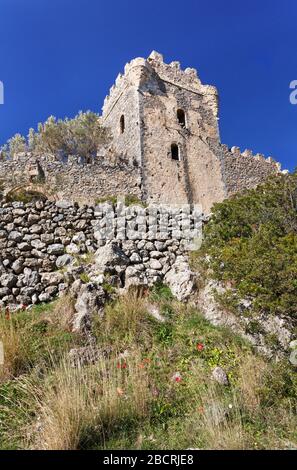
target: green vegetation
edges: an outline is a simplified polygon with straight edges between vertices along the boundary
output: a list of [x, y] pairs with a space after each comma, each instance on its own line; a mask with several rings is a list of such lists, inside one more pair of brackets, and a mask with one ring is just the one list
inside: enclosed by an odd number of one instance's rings
[[[288, 355], [282, 359], [264, 358], [257, 354], [251, 345], [229, 329], [213, 326], [203, 318], [196, 307], [177, 302], [168, 287], [159, 283], [152, 288], [133, 289], [116, 299], [114, 289], [107, 281], [102, 286], [111, 295], [102, 315], [94, 316], [91, 330], [100, 357], [80, 367], [71, 362], [70, 349], [86, 346], [85, 338], [70, 331], [74, 312], [73, 299], [66, 296], [51, 304], [35, 306], [32, 310], [10, 314], [8, 310], [0, 315], [0, 339], [4, 344], [5, 362], [0, 368], [0, 449], [9, 449], [287, 449], [297, 448], [297, 369], [290, 363]], [[225, 284], [226, 292], [218, 299], [236, 313], [242, 298], [251, 302], [251, 315], [246, 329], [253, 334], [263, 331], [256, 314], [280, 315], [296, 323], [297, 265], [297, 174], [287, 176], [279, 175], [257, 189], [235, 197], [214, 207], [213, 217], [207, 226], [202, 249], [192, 255], [192, 265]], [[211, 375], [215, 367], [221, 367], [228, 376], [228, 385], [217, 383]], [[278, 340], [272, 331], [266, 338], [267, 344], [274, 345]], [[89, 277], [82, 275], [82, 281], [87, 282]], [[156, 311], [162, 321], [155, 319]]]
[[[131, 194], [129, 194], [124, 196], [125, 202], [125, 206], [129, 207], [130, 206], [134, 205], [144, 207], [147, 205], [136, 196]], [[116, 205], [120, 196], [113, 195], [109, 195], [101, 198], [97, 198], [95, 201], [95, 205], [100, 204], [107, 202], [113, 204], [111, 205]]]
[[[287, 360], [278, 362], [266, 361], [255, 354], [250, 345], [227, 329], [212, 326], [193, 308], [174, 301], [168, 289], [161, 285], [140, 294], [132, 291], [107, 305], [103, 319], [99, 318], [93, 325], [93, 332], [99, 349], [109, 351], [108, 356], [102, 356], [94, 363], [78, 368], [71, 365], [67, 354], [71, 347], [80, 346], [83, 340], [69, 332], [69, 323], [73, 310], [72, 300], [66, 297], [50, 305], [35, 307], [33, 311], [1, 316], [0, 333], [5, 342], [6, 359], [0, 382], [0, 445], [2, 449], [20, 448], [47, 449], [178, 449], [192, 448], [231, 449], [291, 448], [297, 446], [296, 419], [297, 380], [295, 371]], [[211, 379], [212, 369], [217, 366], [223, 367], [229, 378], [230, 386], [219, 385]], [[166, 323], [160, 323], [148, 314], [148, 306], [153, 304], [166, 318]]]
[[29, 151], [37, 155], [44, 153], [48, 153], [56, 155], [62, 158], [71, 155], [79, 156], [89, 161], [96, 156], [98, 147], [104, 143], [109, 139], [107, 131], [101, 125], [99, 115], [89, 111], [85, 112], [80, 112], [72, 119], [67, 118], [57, 120], [54, 116], [50, 116], [45, 123], [39, 123], [37, 132], [30, 128], [27, 138], [19, 134], [17, 134], [8, 140], [7, 144], [0, 149], [2, 158], [8, 156], [13, 157], [20, 153]]
[[21, 188], [10, 192], [6, 195], [5, 200], [7, 202], [22, 202], [26, 204], [32, 202], [39, 200], [46, 200], [46, 196], [41, 193], [37, 191], [31, 190], [27, 190], [23, 188]]
[[108, 202], [114, 205], [117, 203], [117, 196], [113, 195], [109, 195], [111, 196], [106, 196], [99, 198], [98, 197], [95, 201], [95, 205], [96, 205]]
[[209, 262], [205, 263], [205, 269], [210, 267], [213, 273], [214, 278], [224, 283], [227, 289], [226, 293], [220, 298], [224, 305], [236, 312], [241, 298], [247, 299], [252, 302], [252, 309], [255, 313], [278, 314], [296, 320], [297, 314], [297, 173], [290, 175], [279, 175], [270, 179], [267, 183], [255, 189], [215, 205], [213, 209], [213, 217], [206, 227], [204, 241], [202, 248], [199, 252], [193, 255], [193, 265], [200, 264], [207, 254]]

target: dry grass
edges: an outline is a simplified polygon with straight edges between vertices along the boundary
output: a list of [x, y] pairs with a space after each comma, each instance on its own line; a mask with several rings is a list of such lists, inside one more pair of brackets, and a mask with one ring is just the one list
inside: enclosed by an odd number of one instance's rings
[[47, 310], [38, 310], [38, 306], [35, 310], [15, 312], [10, 314], [0, 313], [0, 340], [3, 344], [4, 358], [4, 364], [0, 366], [0, 383], [10, 379], [14, 378], [30, 369], [38, 359], [42, 359], [42, 355], [54, 348], [62, 347], [63, 341], [67, 338], [62, 335], [70, 334], [71, 328], [71, 324], [74, 311], [73, 302], [69, 296], [63, 296]]
[[3, 345], [4, 359], [4, 364], [0, 366], [0, 383], [10, 379], [17, 374], [21, 363], [24, 359], [23, 355], [24, 353], [23, 342], [21, 336], [12, 321], [4, 316], [5, 315], [0, 315], [0, 342], [1, 340]]
[[55, 305], [53, 310], [50, 314], [50, 319], [55, 322], [57, 326], [58, 326], [65, 331], [71, 331], [72, 323], [75, 312], [74, 306], [75, 302], [72, 297], [68, 294], [69, 295], [64, 295], [58, 299]]
[[104, 445], [105, 440], [112, 430], [122, 422], [136, 420], [146, 415], [150, 398], [148, 379], [146, 372], [139, 368], [140, 356], [133, 354], [133, 359], [128, 360], [125, 368], [119, 367], [117, 363], [104, 360], [98, 361], [95, 365], [84, 368], [73, 368], [66, 358], [55, 367], [42, 389], [33, 388], [31, 395], [37, 397], [38, 423], [31, 448], [39, 449], [62, 450], [74, 450], [89, 445]]
[[262, 358], [258, 356], [246, 355], [241, 362], [238, 372], [238, 388], [242, 405], [252, 414], [258, 413], [260, 408], [260, 404], [261, 398], [259, 393], [262, 385], [263, 385], [263, 379], [264, 375], [268, 368], [267, 362], [265, 362]]
[[244, 428], [241, 412], [241, 408], [235, 391], [230, 392], [227, 388], [223, 387], [211, 380], [207, 371], [201, 367], [192, 369], [192, 379], [193, 383], [190, 384], [191, 389], [195, 391], [193, 399], [185, 427], [185, 434], [190, 447], [208, 449], [234, 449], [236, 450], [248, 448], [249, 442], [249, 438]]
[[123, 340], [127, 343], [135, 341], [140, 333], [145, 333], [145, 324], [148, 320], [148, 316], [145, 304], [145, 300], [139, 296], [137, 292], [132, 290], [112, 304], [108, 305], [105, 309], [105, 330], [106, 334], [109, 339]]
[[209, 386], [205, 392], [201, 396], [202, 409], [201, 418], [202, 431], [205, 437], [206, 443], [206, 448], [211, 449], [233, 449], [237, 450], [246, 448], [247, 444], [247, 437], [243, 426], [240, 408], [235, 395], [233, 395], [232, 399], [227, 400], [222, 399], [221, 393], [218, 391], [216, 386]]

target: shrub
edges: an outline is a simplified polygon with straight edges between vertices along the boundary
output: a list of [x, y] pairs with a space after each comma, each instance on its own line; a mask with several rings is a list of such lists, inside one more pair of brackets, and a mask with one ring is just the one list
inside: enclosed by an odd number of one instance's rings
[[83, 158], [88, 162], [96, 156], [98, 147], [109, 140], [109, 135], [107, 130], [101, 126], [100, 116], [90, 111], [85, 112], [80, 112], [72, 119], [67, 118], [57, 120], [54, 116], [50, 116], [45, 122], [38, 125], [38, 131], [36, 132], [30, 128], [27, 139], [19, 134], [17, 134], [9, 140], [7, 144], [2, 148], [2, 152], [7, 156], [13, 157], [21, 152], [29, 151], [36, 155], [43, 153], [50, 153], [58, 156], [62, 158], [71, 155], [79, 156]]
[[225, 283], [228, 290], [220, 300], [237, 308], [241, 298], [251, 299], [253, 311], [285, 315], [293, 318], [297, 317], [297, 202], [297, 173], [288, 176], [280, 175], [272, 178], [265, 184], [255, 189], [215, 205], [213, 209], [213, 215], [205, 230], [204, 242], [200, 252], [200, 260], [207, 254], [214, 278]]
[[17, 190], [11, 191], [7, 194], [5, 198], [6, 202], [22, 202], [26, 204], [32, 202], [39, 200], [43, 200], [44, 201], [47, 199], [45, 195], [37, 191], [31, 190], [19, 189]]

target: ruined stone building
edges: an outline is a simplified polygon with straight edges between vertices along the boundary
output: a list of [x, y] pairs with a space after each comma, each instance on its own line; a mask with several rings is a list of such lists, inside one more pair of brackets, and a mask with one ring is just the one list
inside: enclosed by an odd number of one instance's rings
[[234, 147], [229, 151], [228, 147], [221, 145], [218, 124], [218, 94], [215, 87], [202, 84], [195, 69], [189, 68], [181, 70], [179, 62], [164, 63], [162, 55], [153, 51], [148, 59], [136, 58], [126, 65], [124, 75], [119, 75], [104, 103], [103, 110], [103, 123], [112, 130], [115, 153], [125, 158], [140, 169], [142, 197], [146, 200], [156, 202], [200, 203], [205, 211], [209, 211], [213, 203], [247, 187], [254, 187], [272, 173], [280, 171], [280, 165], [260, 155], [253, 156], [248, 150], [241, 154], [239, 149]]
[[[219, 201], [241, 190], [254, 187], [270, 175], [281, 171], [280, 165], [270, 158], [265, 159], [260, 153], [254, 156], [247, 150], [242, 154], [237, 146], [230, 149], [225, 145], [221, 144], [218, 123], [218, 94], [215, 87], [202, 84], [195, 69], [189, 68], [182, 70], [178, 62], [164, 63], [162, 55], [154, 51], [147, 59], [137, 57], [125, 66], [124, 73], [119, 75], [104, 102], [102, 117], [102, 124], [110, 129], [113, 138], [107, 148], [99, 149], [97, 158], [90, 164], [82, 165], [78, 158], [69, 157], [68, 162], [62, 162], [55, 158], [46, 156], [39, 156], [39, 164], [44, 174], [44, 185], [50, 189], [49, 193], [52, 197], [65, 198], [86, 202], [103, 196], [133, 194], [149, 203], [190, 203], [201, 204], [204, 211], [209, 212], [213, 203]], [[10, 175], [9, 189], [25, 182], [26, 168], [29, 159], [25, 156], [14, 161], [0, 161], [0, 170], [2, 174]]]

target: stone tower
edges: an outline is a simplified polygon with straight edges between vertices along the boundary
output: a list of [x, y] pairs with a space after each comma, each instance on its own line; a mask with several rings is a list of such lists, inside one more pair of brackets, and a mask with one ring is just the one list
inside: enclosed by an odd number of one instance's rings
[[220, 201], [233, 192], [249, 187], [254, 187], [269, 174], [279, 170], [262, 158], [256, 160], [250, 153], [246, 156], [237, 152], [232, 152], [220, 143], [218, 123], [218, 95], [215, 87], [202, 84], [195, 69], [189, 68], [181, 70], [179, 62], [164, 63], [162, 55], [153, 51], [147, 59], [137, 57], [125, 66], [124, 75], [119, 75], [104, 102], [102, 119], [104, 125], [110, 128], [113, 135], [112, 148], [114, 155], [130, 162], [135, 168], [135, 175], [139, 175], [139, 181], [142, 197], [146, 202], [165, 203], [191, 203], [200, 204], [205, 212], [209, 212], [214, 202]]
[[218, 108], [217, 90], [213, 87], [201, 84], [195, 69], [181, 70], [179, 62], [173, 62], [169, 65], [164, 63], [162, 55], [153, 51], [148, 59], [136, 58], [126, 65], [124, 75], [119, 75], [103, 105], [103, 123], [112, 130], [114, 153], [134, 163], [136, 172], [139, 167], [143, 197], [147, 202], [176, 203], [200, 203], [207, 212], [213, 203], [224, 198], [225, 191], [221, 173], [220, 159], [212, 151], [209, 143], [218, 144], [220, 139], [217, 120]]

